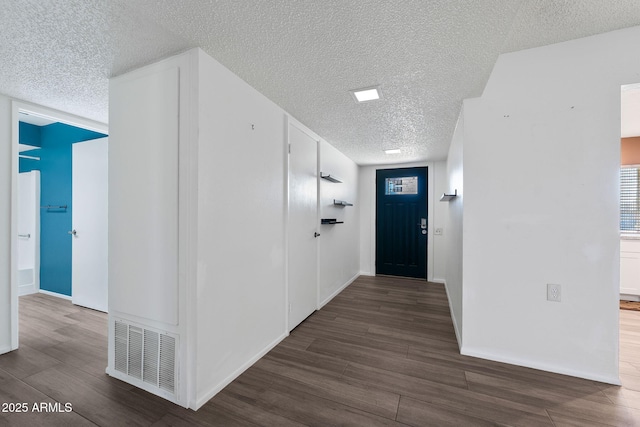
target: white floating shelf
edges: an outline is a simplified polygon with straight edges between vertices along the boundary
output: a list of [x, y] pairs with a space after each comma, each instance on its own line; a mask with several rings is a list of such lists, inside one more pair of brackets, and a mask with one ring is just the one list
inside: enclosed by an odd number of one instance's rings
[[447, 194], [445, 193], [441, 196], [440, 201], [443, 202], [447, 202], [457, 197], [457, 188], [454, 192], [454, 194]]
[[323, 179], [325, 179], [331, 182], [338, 183], [342, 183], [342, 181], [338, 178], [330, 174], [326, 174], [326, 175], [321, 172], [320, 177]]

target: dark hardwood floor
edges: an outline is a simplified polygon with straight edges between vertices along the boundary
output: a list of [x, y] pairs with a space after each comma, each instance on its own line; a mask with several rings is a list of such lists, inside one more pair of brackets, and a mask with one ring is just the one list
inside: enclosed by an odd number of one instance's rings
[[[25, 413], [0, 413], [0, 425], [41, 426], [137, 426], [320, 426], [343, 425], [365, 426], [392, 425], [429, 426], [473, 426], [496, 425], [531, 426], [640, 426], [640, 312], [621, 311], [621, 387], [463, 356], [459, 355], [443, 285], [421, 281], [386, 277], [361, 277], [324, 308], [307, 319], [284, 341], [196, 412], [182, 408], [106, 375], [107, 351], [106, 314], [73, 306], [70, 302], [40, 294], [20, 297], [20, 349], [0, 357], [0, 404], [27, 402], [29, 411]], [[61, 403], [58, 412], [33, 412], [33, 403]], [[64, 403], [72, 404], [72, 412], [64, 412]]]

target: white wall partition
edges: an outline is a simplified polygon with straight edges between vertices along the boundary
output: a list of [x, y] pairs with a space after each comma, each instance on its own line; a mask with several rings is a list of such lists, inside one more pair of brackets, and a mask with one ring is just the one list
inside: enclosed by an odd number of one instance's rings
[[[185, 260], [188, 254], [193, 253], [190, 231], [195, 203], [189, 192], [190, 176], [198, 171], [186, 166], [194, 155], [189, 150], [195, 143], [190, 121], [195, 99], [190, 96], [192, 79], [196, 74], [192, 61], [197, 60], [196, 52], [192, 51], [131, 72], [110, 81], [110, 126], [108, 175], [109, 267], [108, 271], [109, 325], [109, 357], [107, 373], [185, 406], [193, 396], [188, 355], [193, 349], [187, 316], [195, 314], [197, 306], [188, 307], [187, 292], [195, 292], [193, 280], [194, 261]], [[157, 358], [141, 359], [142, 355], [162, 353], [165, 358], [158, 363]]]
[[[110, 122], [115, 123], [111, 134], [115, 141], [109, 148], [109, 155], [115, 160], [109, 164], [109, 240], [110, 278], [109, 307], [116, 312], [133, 313], [145, 319], [170, 325], [178, 325], [178, 215], [179, 101], [180, 92], [179, 64], [158, 69], [149, 68], [146, 72], [134, 73], [135, 78], [121, 78], [113, 81], [110, 98]], [[134, 258], [131, 253], [145, 254]]]
[[[640, 42], [640, 26], [568, 42], [502, 55], [498, 60], [482, 97], [466, 101], [464, 107], [464, 176], [462, 345], [462, 353], [613, 383], [618, 381], [619, 208], [620, 124], [620, 85], [638, 81], [640, 58], [629, 54]], [[546, 301], [547, 283], [562, 285], [562, 302]], [[450, 180], [454, 179], [460, 160], [450, 158]]]
[[[287, 113], [199, 49], [193, 50], [112, 79], [110, 91], [109, 226], [110, 245], [109, 294], [109, 374], [190, 408], [197, 409], [262, 356], [287, 335], [287, 167]], [[147, 345], [147, 334], [153, 353], [164, 341], [175, 357], [164, 361], [170, 378], [157, 382], [153, 364], [147, 365], [133, 349]], [[352, 278], [359, 253], [343, 251], [345, 270], [328, 282], [325, 290], [328, 295]], [[326, 148], [328, 161], [339, 157], [340, 169], [355, 177], [356, 165]], [[321, 270], [334, 267], [320, 257]], [[346, 188], [355, 195], [356, 178]], [[357, 243], [357, 232], [344, 235]], [[137, 364], [131, 369], [127, 358], [133, 357]], [[343, 244], [338, 238], [333, 244]]]

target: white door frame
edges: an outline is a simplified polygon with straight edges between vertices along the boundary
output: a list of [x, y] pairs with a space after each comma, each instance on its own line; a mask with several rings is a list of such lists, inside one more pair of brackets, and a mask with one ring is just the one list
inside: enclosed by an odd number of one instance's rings
[[368, 190], [371, 195], [369, 199], [369, 210], [371, 217], [369, 224], [369, 231], [371, 238], [371, 243], [369, 246], [368, 257], [371, 270], [368, 274], [375, 276], [376, 246], [376, 171], [382, 169], [389, 169], [419, 167], [427, 167], [427, 215], [428, 220], [427, 251], [427, 276], [426, 280], [430, 282], [434, 281], [435, 256], [434, 245], [434, 223], [435, 203], [439, 203], [435, 193], [435, 162], [412, 162], [404, 164], [383, 164], [370, 167], [368, 174], [368, 179], [364, 181], [361, 185], [368, 186]]
[[10, 318], [11, 338], [11, 350], [17, 349], [19, 344], [18, 290], [18, 261], [17, 257], [18, 241], [18, 229], [17, 225], [18, 211], [17, 200], [18, 196], [19, 150], [19, 113], [25, 113], [46, 118], [76, 127], [101, 133], [108, 134], [108, 125], [71, 114], [18, 100], [12, 100], [12, 161], [11, 184], [11, 233], [10, 237], [11, 247], [11, 283], [10, 287], [11, 293], [11, 314]]

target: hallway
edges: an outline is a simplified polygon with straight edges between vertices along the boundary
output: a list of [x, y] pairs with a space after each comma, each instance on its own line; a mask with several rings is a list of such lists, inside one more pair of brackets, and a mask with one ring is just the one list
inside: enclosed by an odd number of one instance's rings
[[[633, 362], [640, 359], [640, 312], [621, 311], [621, 387], [463, 356], [459, 355], [443, 285], [416, 280], [365, 276], [358, 279], [324, 308], [307, 319], [273, 350], [196, 412], [179, 407], [105, 375], [107, 334], [106, 314], [73, 306], [70, 302], [39, 294], [20, 298], [21, 339], [19, 350], [0, 357], [0, 403], [25, 402], [29, 404], [29, 413], [0, 413], [0, 425], [105, 425], [194, 425], [209, 426], [252, 425], [273, 426], [316, 425], [453, 425], [542, 425], [557, 426], [640, 425], [640, 364]], [[41, 402], [71, 403], [73, 412], [31, 413], [31, 405]]]

